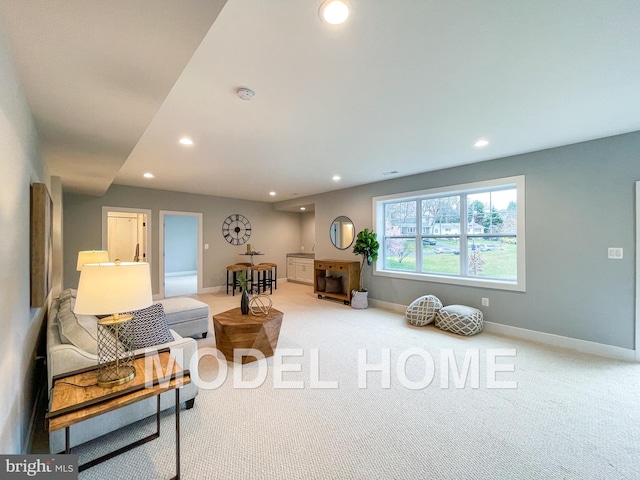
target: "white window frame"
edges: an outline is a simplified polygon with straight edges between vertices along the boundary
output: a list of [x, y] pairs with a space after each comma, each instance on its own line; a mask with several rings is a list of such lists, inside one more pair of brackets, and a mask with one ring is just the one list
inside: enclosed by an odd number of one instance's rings
[[383, 250], [384, 224], [380, 223], [384, 217], [384, 203], [393, 200], [413, 200], [417, 197], [454, 195], [463, 193], [467, 194], [488, 191], [510, 185], [515, 185], [517, 192], [517, 251], [516, 260], [517, 276], [516, 280], [488, 279], [480, 277], [456, 276], [441, 274], [410, 272], [394, 270], [385, 270], [384, 265], [384, 255], [380, 255], [378, 260], [374, 264], [373, 275], [392, 278], [416, 280], [457, 285], [479, 287], [522, 292], [526, 291], [525, 220], [525, 175], [521, 175], [484, 181], [410, 192], [406, 192], [372, 198], [372, 208], [373, 216], [372, 223], [374, 231], [377, 233]]

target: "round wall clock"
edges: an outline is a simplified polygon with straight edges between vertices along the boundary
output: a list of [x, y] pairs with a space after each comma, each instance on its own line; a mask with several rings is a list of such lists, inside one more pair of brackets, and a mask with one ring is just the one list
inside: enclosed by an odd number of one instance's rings
[[232, 214], [225, 219], [222, 226], [222, 233], [225, 239], [232, 245], [241, 245], [247, 242], [251, 234], [251, 224], [247, 218], [240, 214]]

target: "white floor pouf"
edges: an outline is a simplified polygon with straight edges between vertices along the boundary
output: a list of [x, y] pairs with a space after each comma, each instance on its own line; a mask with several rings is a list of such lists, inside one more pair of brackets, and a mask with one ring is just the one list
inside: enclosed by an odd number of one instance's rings
[[424, 326], [433, 322], [437, 313], [442, 307], [441, 301], [435, 295], [425, 295], [413, 301], [407, 308], [406, 313], [406, 317], [411, 324], [417, 326]]
[[435, 323], [436, 327], [456, 334], [468, 336], [476, 334], [482, 331], [483, 327], [483, 315], [482, 311], [472, 307], [461, 305], [450, 305], [440, 309], [436, 314]]

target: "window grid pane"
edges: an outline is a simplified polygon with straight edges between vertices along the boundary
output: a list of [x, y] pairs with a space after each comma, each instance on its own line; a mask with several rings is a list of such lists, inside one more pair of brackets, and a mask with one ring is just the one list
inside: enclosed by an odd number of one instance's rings
[[511, 281], [517, 280], [517, 236], [518, 220], [517, 189], [511, 184], [481, 191], [460, 192], [453, 195], [426, 195], [422, 197], [385, 202], [383, 212], [384, 219], [383, 262], [386, 270]]

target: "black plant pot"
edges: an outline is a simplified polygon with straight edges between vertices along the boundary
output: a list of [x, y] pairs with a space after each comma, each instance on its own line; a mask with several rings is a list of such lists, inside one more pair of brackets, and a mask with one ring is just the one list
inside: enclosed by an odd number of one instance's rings
[[241, 303], [240, 307], [241, 309], [241, 313], [246, 316], [249, 312], [249, 295], [247, 290], [245, 288], [242, 293], [241, 298]]

